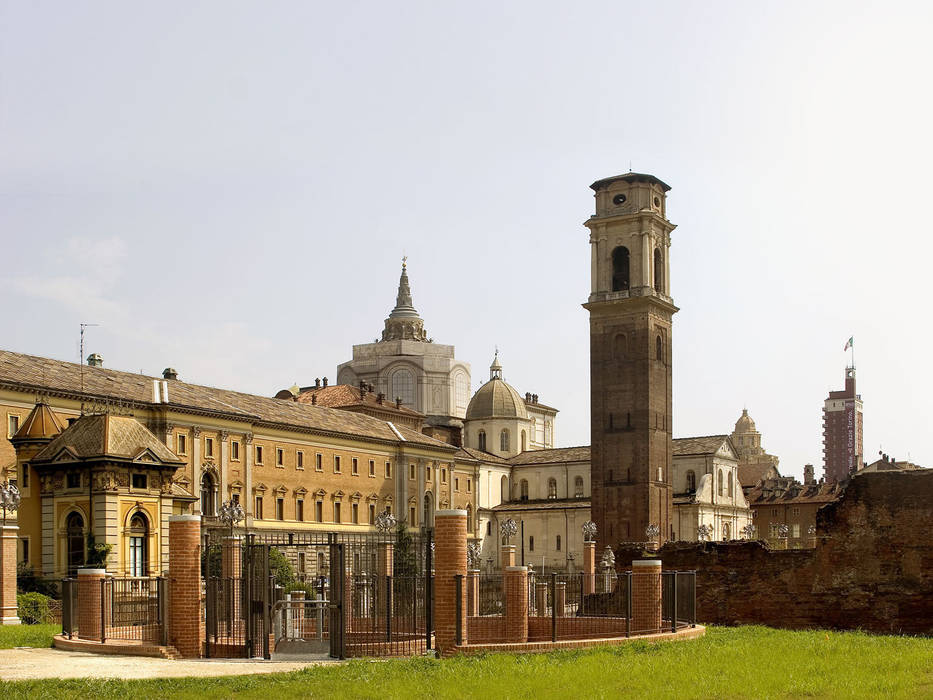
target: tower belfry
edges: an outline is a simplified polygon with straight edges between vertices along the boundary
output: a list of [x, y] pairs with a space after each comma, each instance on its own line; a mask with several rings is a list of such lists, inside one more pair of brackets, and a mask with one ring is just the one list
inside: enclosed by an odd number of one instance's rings
[[[630, 173], [594, 182], [596, 211], [585, 224], [590, 230], [591, 258], [591, 293], [584, 307], [590, 312], [592, 517], [597, 526], [600, 545], [651, 541], [661, 544], [671, 538], [672, 496], [671, 474], [672, 458], [672, 390], [671, 335], [673, 314], [678, 310], [670, 296], [669, 269], [670, 234], [675, 227], [666, 217], [666, 194], [671, 188], [653, 175]], [[649, 536], [656, 526], [658, 534]]]

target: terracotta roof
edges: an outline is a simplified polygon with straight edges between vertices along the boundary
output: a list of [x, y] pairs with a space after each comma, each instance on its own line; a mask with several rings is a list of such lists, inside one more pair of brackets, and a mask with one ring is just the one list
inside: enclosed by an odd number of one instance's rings
[[570, 508], [589, 509], [591, 504], [590, 498], [575, 498], [573, 499], [549, 499], [529, 501], [514, 501], [500, 504], [492, 508], [493, 511], [519, 511], [542, 510], [558, 510]]
[[491, 453], [481, 451], [477, 449], [466, 447], [460, 447], [457, 454], [472, 459], [484, 462], [508, 465], [509, 461]]
[[511, 465], [515, 466], [533, 464], [542, 464], [589, 461], [591, 456], [590, 446], [576, 446], [578, 447], [557, 448], [534, 450], [523, 452], [508, 460]]
[[395, 401], [384, 398], [383, 403], [379, 402], [377, 393], [365, 391], [362, 396], [358, 387], [337, 384], [325, 387], [302, 389], [295, 400], [299, 403], [312, 404], [312, 396], [316, 397], [314, 405], [335, 408], [364, 405], [405, 415], [412, 418], [424, 418], [424, 414], [404, 406], [397, 407]]
[[83, 415], [39, 452], [30, 462], [40, 463], [52, 460], [65, 448], [77, 459], [104, 458], [123, 460], [135, 460], [146, 451], [150, 452], [154, 458], [163, 463], [175, 466], [184, 464], [183, 460], [177, 456], [162, 442], [135, 418], [108, 414]]
[[62, 432], [65, 427], [54, 413], [47, 403], [41, 401], [36, 404], [19, 429], [13, 437], [14, 440], [21, 440], [25, 441], [50, 439]]
[[673, 456], [698, 455], [713, 454], [722, 446], [723, 442], [729, 440], [729, 435], [714, 435], [708, 436], [677, 438], [672, 440]]
[[[176, 380], [169, 380], [167, 409], [198, 414], [218, 414], [247, 421], [315, 432], [347, 435], [398, 443], [400, 434], [404, 441], [454, 451], [454, 447], [401, 425], [395, 426], [398, 435], [387, 422], [358, 413], [192, 384]], [[0, 385], [29, 392], [40, 390], [49, 395], [62, 395], [110, 401], [120, 401], [147, 407], [164, 405], [153, 401], [153, 380], [164, 381], [160, 378], [102, 368], [83, 366], [79, 364], [0, 350]]]
[[787, 478], [765, 480], [750, 490], [746, 496], [749, 506], [773, 504], [790, 504], [827, 503], [837, 500], [841, 497], [845, 487], [837, 483], [828, 483], [805, 485]]

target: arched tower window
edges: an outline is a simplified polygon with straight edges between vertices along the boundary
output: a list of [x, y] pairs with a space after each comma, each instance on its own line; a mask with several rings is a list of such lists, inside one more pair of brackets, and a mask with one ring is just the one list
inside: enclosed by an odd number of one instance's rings
[[664, 360], [664, 344], [661, 335], [656, 336], [656, 360], [663, 362]]
[[400, 398], [404, 405], [414, 406], [414, 380], [412, 372], [406, 369], [401, 369], [393, 372], [391, 385], [392, 393], [392, 399]]
[[553, 478], [549, 478], [547, 486], [548, 490], [548, 499], [557, 499], [557, 479]]
[[215, 515], [215, 485], [212, 477], [209, 473], [205, 472], [202, 477], [201, 484], [201, 509], [202, 515], [211, 516]]
[[664, 264], [663, 255], [660, 249], [656, 248], [654, 252], [654, 287], [657, 292], [664, 293]]
[[686, 473], [686, 487], [688, 492], [696, 492], [696, 476], [694, 470], [688, 470]]
[[618, 246], [612, 252], [612, 265], [613, 269], [612, 282], [612, 292], [629, 290], [630, 284], [630, 256], [628, 248], [624, 246]]
[[576, 498], [580, 498], [584, 497], [584, 480], [582, 476], [576, 476], [574, 482], [574, 495]]
[[731, 530], [730, 523], [724, 522], [722, 526], [722, 538], [725, 542], [731, 538]]
[[525, 478], [520, 481], [520, 500], [527, 501], [529, 497], [529, 487], [528, 482]]
[[526, 431], [522, 429], [521, 434], [521, 451], [523, 452], [527, 450], [527, 440]]
[[722, 469], [718, 469], [717, 488], [717, 492], [719, 496], [723, 496], [723, 474]]
[[136, 577], [148, 576], [148, 543], [149, 525], [148, 520], [143, 513], [137, 512], [131, 517], [129, 531], [129, 575]]
[[77, 569], [84, 565], [85, 560], [84, 551], [84, 544], [85, 540], [84, 531], [84, 520], [81, 514], [77, 512], [72, 512], [67, 516], [66, 523], [66, 535], [67, 563], [69, 575], [73, 576], [77, 575]]
[[500, 434], [500, 450], [503, 452], [508, 452], [510, 449], [510, 437], [508, 429], [503, 429]]
[[503, 475], [501, 478], [501, 501], [504, 503], [509, 501], [509, 485], [507, 476]]
[[727, 493], [730, 498], [733, 497], [733, 476], [731, 470], [727, 476]]
[[479, 430], [477, 438], [477, 446], [480, 451], [486, 451], [486, 434], [484, 430]]

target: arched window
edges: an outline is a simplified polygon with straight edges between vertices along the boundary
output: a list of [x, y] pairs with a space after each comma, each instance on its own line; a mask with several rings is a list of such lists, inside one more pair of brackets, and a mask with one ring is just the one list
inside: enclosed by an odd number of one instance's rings
[[576, 498], [580, 498], [584, 497], [584, 480], [582, 476], [576, 476], [574, 482], [574, 494]]
[[548, 485], [547, 483], [548, 493], [548, 499], [557, 499], [557, 480], [553, 477], [548, 479]]
[[433, 527], [433, 515], [434, 507], [433, 494], [430, 492], [425, 492], [423, 508], [424, 510], [423, 519], [423, 525], [426, 527]]
[[521, 451], [523, 452], [527, 450], [526, 434], [526, 430], [522, 430], [521, 433]]
[[67, 563], [69, 575], [74, 576], [77, 574], [77, 569], [84, 565], [85, 560], [84, 551], [85, 536], [84, 529], [84, 520], [81, 514], [77, 512], [72, 512], [67, 516], [66, 523], [67, 555]]
[[503, 503], [509, 501], [509, 485], [507, 476], [503, 475], [501, 478], [501, 500]]
[[131, 519], [128, 533], [129, 537], [129, 568], [128, 572], [130, 576], [139, 577], [148, 576], [148, 541], [149, 527], [148, 520], [142, 512], [136, 512]]
[[722, 540], [729, 540], [731, 537], [731, 532], [730, 523], [724, 522], [722, 526]]
[[392, 400], [400, 398], [404, 405], [414, 406], [414, 380], [412, 372], [406, 369], [401, 369], [393, 372], [391, 385], [392, 393]]
[[663, 255], [660, 249], [656, 248], [654, 252], [654, 287], [657, 292], [664, 293], [664, 266]]
[[510, 437], [508, 429], [503, 429], [500, 434], [500, 450], [503, 452], [508, 452], [510, 448]]
[[629, 250], [623, 246], [618, 246], [612, 252], [612, 264], [613, 268], [612, 283], [612, 292], [629, 290], [630, 284], [630, 276], [629, 272], [630, 262]]
[[480, 451], [486, 451], [486, 435], [484, 430], [480, 430], [477, 437], [477, 446]]
[[719, 496], [723, 496], [723, 474], [722, 469], [718, 469], [717, 488], [717, 492]]
[[215, 486], [213, 478], [209, 473], [205, 472], [202, 477], [201, 484], [201, 511], [203, 516], [211, 516], [215, 515]]
[[694, 470], [688, 470], [686, 473], [686, 486], [687, 492], [696, 492], [696, 476]]
[[663, 362], [664, 358], [664, 346], [663, 341], [661, 335], [656, 336], [656, 360]]
[[467, 530], [472, 533], [474, 530], [473, 514], [472, 505], [468, 504], [466, 509], [467, 519]]
[[465, 373], [461, 372], [456, 375], [455, 382], [455, 386], [456, 408], [459, 410], [464, 410], [467, 408], [469, 401], [469, 385]]
[[733, 476], [730, 470], [727, 476], [727, 493], [730, 498], [733, 497]]
[[529, 497], [529, 489], [528, 482], [525, 478], [520, 481], [520, 500], [527, 501]]

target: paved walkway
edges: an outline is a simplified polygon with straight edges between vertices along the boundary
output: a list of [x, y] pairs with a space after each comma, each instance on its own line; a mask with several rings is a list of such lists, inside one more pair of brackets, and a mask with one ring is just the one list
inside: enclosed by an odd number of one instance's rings
[[341, 662], [330, 660], [303, 662], [286, 662], [225, 659], [221, 660], [169, 660], [158, 658], [132, 656], [104, 655], [60, 650], [51, 648], [17, 648], [13, 649], [0, 649], [0, 680], [22, 680], [42, 678], [112, 678], [129, 679], [179, 677], [202, 677], [284, 672], [298, 670], [306, 667]]

